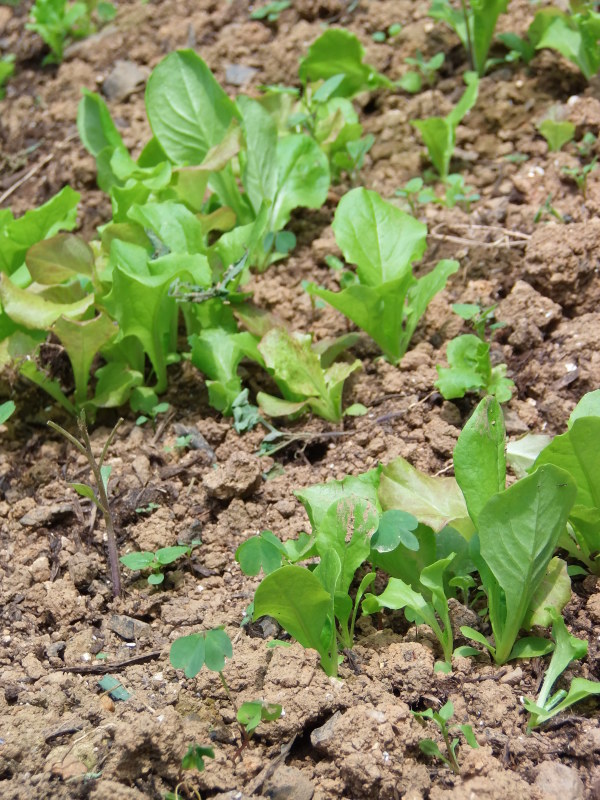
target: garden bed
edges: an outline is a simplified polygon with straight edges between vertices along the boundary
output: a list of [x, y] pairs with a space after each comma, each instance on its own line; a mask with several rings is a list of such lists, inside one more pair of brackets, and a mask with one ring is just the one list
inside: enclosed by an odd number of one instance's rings
[[[215, 757], [186, 779], [204, 797], [337, 798], [474, 798], [600, 798], [600, 717], [593, 701], [579, 705], [529, 735], [521, 698], [537, 695], [545, 661], [532, 658], [497, 666], [488, 658], [455, 658], [450, 674], [433, 671], [440, 656], [437, 640], [399, 615], [388, 615], [377, 629], [371, 617], [358, 618], [355, 646], [340, 666], [339, 680], [326, 676], [313, 649], [265, 646], [278, 630], [273, 623], [240, 624], [260, 579], [244, 576], [234, 558], [238, 545], [265, 528], [288, 540], [310, 526], [295, 489], [364, 472], [401, 456], [428, 475], [452, 474], [452, 449], [478, 398], [445, 401], [433, 386], [449, 340], [466, 329], [451, 303], [497, 304], [496, 317], [506, 323], [492, 344], [492, 362], [506, 364], [517, 389], [504, 411], [509, 439], [531, 433], [559, 434], [582, 395], [600, 387], [599, 179], [591, 173], [585, 198], [561, 170], [577, 161], [572, 147], [552, 154], [534, 126], [554, 104], [576, 125], [576, 139], [600, 132], [600, 79], [588, 81], [558, 54], [544, 50], [529, 67], [501, 64], [481, 80], [478, 103], [459, 127], [454, 165], [480, 197], [469, 210], [423, 204], [418, 212], [429, 228], [428, 249], [417, 271], [423, 274], [442, 258], [456, 258], [461, 266], [431, 303], [398, 367], [382, 359], [378, 347], [363, 333], [352, 352], [363, 364], [345, 383], [345, 404], [363, 404], [368, 413], [334, 424], [313, 416], [277, 425], [296, 438], [273, 455], [256, 455], [266, 431], [261, 425], [241, 436], [210, 404], [203, 376], [187, 362], [169, 367], [168, 412], [141, 426], [130, 411], [107, 455], [120, 552], [157, 549], [201, 538], [191, 557], [168, 569], [163, 586], [155, 588], [123, 569], [123, 597], [112, 599], [102, 524], [68, 484], [85, 474], [85, 459], [45, 425], [50, 418], [74, 431], [72, 419], [24, 381], [5, 373], [4, 392], [18, 407], [0, 435], [0, 546], [2, 630], [1, 673], [0, 796], [8, 798], [161, 798], [179, 783], [181, 760], [190, 744], [213, 744]], [[68, 183], [82, 195], [77, 224], [87, 238], [110, 216], [110, 202], [96, 186], [96, 166], [77, 136], [76, 115], [82, 87], [99, 91], [122, 60], [136, 63], [139, 82], [106, 101], [127, 147], [136, 154], [149, 136], [142, 93], [146, 76], [168, 52], [194, 47], [232, 97], [241, 90], [231, 66], [247, 67], [244, 93], [266, 84], [297, 84], [299, 60], [327, 23], [353, 31], [365, 45], [368, 62], [393, 80], [403, 72], [406, 56], [447, 54], [437, 84], [415, 95], [382, 89], [357, 97], [360, 121], [376, 139], [356, 180], [388, 200], [427, 164], [422, 143], [410, 120], [447, 112], [462, 94], [465, 55], [453, 33], [427, 16], [427, 4], [401, 0], [349, 4], [336, 0], [297, 0], [272, 23], [250, 20], [247, 2], [122, 2], [111, 26], [67, 49], [62, 65], [42, 68], [41, 41], [24, 29], [28, 6], [0, 7], [1, 45], [16, 54], [18, 69], [0, 106], [0, 194], [16, 215], [39, 206]], [[293, 330], [312, 331], [317, 341], [355, 329], [332, 307], [313, 305], [302, 282], [334, 286], [325, 256], [338, 253], [330, 224], [338, 201], [351, 185], [333, 185], [321, 210], [296, 210], [289, 225], [298, 240], [292, 253], [249, 283], [256, 305], [274, 313]], [[237, 703], [259, 698], [283, 706], [284, 717], [260, 726], [248, 747], [240, 750], [240, 729], [218, 676], [206, 670], [189, 680], [169, 664], [169, 647], [177, 637], [223, 625], [233, 642], [233, 655], [224, 672]], [[572, 663], [567, 675], [600, 680], [600, 586], [595, 576], [575, 576], [564, 618], [571, 633], [588, 641], [588, 658]], [[418, 743], [426, 734], [410, 710], [438, 709], [451, 699], [457, 723], [472, 725], [480, 749], [460, 747], [460, 776], [421, 752]], [[532, 16], [527, 0], [514, 0], [499, 27], [523, 35]], [[115, 701], [97, 685], [104, 671], [116, 676], [131, 697]], [[99, 452], [117, 416], [100, 412], [91, 440]], [[473, 624], [474, 612], [454, 604], [454, 625]], [[401, 22], [399, 35], [377, 44], [371, 34]], [[244, 377], [253, 394], [265, 380], [248, 364]], [[47, 360], [58, 373], [66, 362], [48, 346]], [[181, 435], [196, 436], [196, 449], [176, 447]]]

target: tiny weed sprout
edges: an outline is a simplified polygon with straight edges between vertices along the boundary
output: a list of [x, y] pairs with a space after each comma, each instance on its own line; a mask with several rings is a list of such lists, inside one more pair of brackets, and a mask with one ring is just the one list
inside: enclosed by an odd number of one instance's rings
[[273, 2], [269, 2], [253, 10], [250, 15], [250, 19], [255, 20], [265, 20], [268, 22], [276, 22], [282, 12], [291, 6], [291, 0], [274, 0]]
[[442, 66], [445, 58], [444, 53], [438, 53], [431, 58], [426, 60], [421, 52], [417, 51], [415, 57], [411, 57], [405, 58], [405, 63], [416, 68], [416, 73], [419, 79], [419, 90], [421, 87], [422, 80], [424, 80], [428, 87], [432, 87], [435, 83], [437, 78], [437, 73]]
[[173, 792], [168, 792], [164, 795], [165, 800], [181, 800], [180, 789], [184, 789], [187, 797], [194, 796], [197, 800], [201, 800], [201, 796], [197, 789], [189, 785], [187, 780], [182, 777], [182, 773], [188, 771], [194, 771], [201, 772], [205, 770], [205, 758], [215, 758], [214, 749], [210, 746], [205, 746], [194, 744], [189, 746], [187, 752], [182, 758], [180, 770], [180, 779]]
[[581, 158], [589, 158], [597, 142], [597, 137], [592, 132], [588, 131], [584, 135], [581, 141], [576, 146], [578, 154]]
[[178, 638], [172, 643], [170, 651], [170, 662], [175, 669], [183, 669], [186, 678], [194, 678], [204, 666], [218, 674], [226, 696], [236, 715], [242, 738], [242, 747], [247, 746], [253, 733], [261, 721], [274, 721], [282, 715], [282, 706], [275, 704], [270, 704], [261, 700], [244, 703], [238, 708], [223, 672], [226, 661], [234, 656], [231, 641], [222, 627]]
[[451, 701], [447, 701], [438, 712], [428, 709], [422, 712], [412, 711], [413, 715], [425, 726], [428, 721], [433, 721], [438, 727], [443, 739], [446, 750], [446, 757], [441, 751], [437, 743], [431, 739], [424, 739], [419, 742], [419, 747], [425, 755], [439, 759], [449, 767], [455, 775], [461, 774], [457, 756], [457, 751], [460, 739], [453, 734], [460, 731], [463, 735], [467, 744], [474, 749], [479, 747], [471, 726], [467, 724], [461, 724], [448, 725], [454, 714], [454, 707]]
[[537, 129], [542, 135], [546, 141], [550, 152], [557, 152], [561, 150], [563, 146], [573, 140], [575, 132], [575, 125], [568, 121], [558, 121], [551, 119], [546, 119], [537, 125]]
[[135, 410], [144, 410], [145, 413], [138, 416], [135, 421], [136, 425], [140, 426], [151, 420], [154, 428], [156, 427], [156, 419], [158, 415], [167, 413], [170, 407], [169, 403], [165, 402], [157, 403], [154, 404], [155, 395], [149, 402], [140, 402]]
[[52, 421], [47, 422], [49, 426], [66, 438], [80, 453], [86, 457], [92, 473], [94, 481], [93, 485], [74, 483], [70, 484], [79, 495], [92, 501], [103, 515], [106, 529], [108, 555], [112, 584], [113, 594], [116, 598], [121, 595], [121, 582], [117, 544], [113, 519], [108, 498], [108, 484], [111, 471], [111, 467], [104, 464], [108, 450], [123, 420], [119, 419], [106, 440], [99, 459], [95, 459], [87, 427], [85, 414], [83, 410], [78, 418], [79, 440], [63, 428]]
[[565, 223], [566, 219], [554, 206], [552, 203], [552, 195], [550, 194], [539, 208], [534, 217], [534, 224], [539, 224], [542, 220], [547, 221], [545, 218], [549, 216], [561, 223]]
[[195, 547], [201, 544], [201, 540], [195, 540], [189, 545], [180, 545], [162, 548], [153, 553], [147, 551], [135, 552], [123, 555], [119, 559], [128, 569], [141, 571], [150, 570], [150, 574], [147, 579], [148, 584], [156, 586], [161, 585], [164, 581], [165, 576], [163, 570], [166, 566], [185, 556], [189, 557]]
[[479, 87], [479, 81], [475, 73], [465, 73], [465, 80], [467, 87], [458, 103], [446, 117], [433, 117], [422, 120], [411, 120], [411, 124], [418, 129], [427, 148], [430, 160], [440, 176], [444, 181], [448, 176], [450, 163], [456, 142], [456, 129], [465, 116], [476, 103]]
[[507, 10], [508, 0], [461, 0], [461, 10], [454, 8], [450, 0], [433, 0], [429, 13], [431, 17], [443, 21], [453, 29], [466, 49], [472, 69], [476, 71], [479, 77], [483, 76], [490, 65], [487, 58], [492, 41], [498, 17]]
[[563, 174], [573, 181], [574, 181], [581, 193], [585, 201], [586, 198], [587, 190], [587, 181], [590, 174], [596, 170], [598, 158], [594, 157], [592, 161], [586, 165], [574, 168], [564, 167], [562, 168]]

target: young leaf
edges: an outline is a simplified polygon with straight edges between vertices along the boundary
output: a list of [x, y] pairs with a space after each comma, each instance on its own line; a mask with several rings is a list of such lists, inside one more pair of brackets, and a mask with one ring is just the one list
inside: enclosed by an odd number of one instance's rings
[[413, 515], [399, 510], [393, 509], [385, 512], [381, 515], [378, 527], [371, 540], [371, 548], [380, 553], [387, 553], [393, 551], [400, 545], [414, 551], [419, 550], [419, 541], [413, 532], [418, 527], [418, 520]]
[[[478, 526], [481, 557], [490, 571], [479, 569], [489, 602], [490, 619], [496, 643], [495, 661], [500, 664], [505, 662], [509, 656], [534, 594], [545, 574], [559, 537], [563, 530], [575, 498], [576, 487], [568, 473], [551, 465], [543, 465], [532, 475], [519, 481], [505, 491], [493, 496], [480, 512]], [[500, 587], [504, 594], [504, 602], [500, 605], [500, 595], [496, 587]]]
[[456, 129], [464, 117], [475, 104], [478, 94], [479, 83], [477, 77], [472, 73], [468, 73], [465, 79], [468, 85], [459, 102], [446, 117], [433, 117], [422, 120], [411, 120], [411, 124], [419, 130], [428, 151], [430, 159], [440, 176], [445, 180], [448, 176], [450, 163], [456, 142]]
[[505, 431], [503, 414], [499, 402], [492, 397], [486, 397], [478, 405], [475, 411], [463, 429], [456, 444], [453, 456], [455, 477], [464, 495], [469, 514], [476, 527], [480, 511], [492, 496], [504, 490], [506, 479], [506, 465], [504, 452], [505, 442]]
[[315, 575], [306, 569], [298, 566], [284, 566], [265, 577], [255, 592], [253, 620], [265, 615], [273, 616], [284, 629], [304, 647], [317, 650], [323, 659], [327, 655], [321, 641], [321, 635], [330, 611], [332, 598]]
[[53, 236], [61, 230], [71, 230], [77, 225], [77, 206], [81, 196], [69, 186], [65, 186], [62, 190], [39, 208], [27, 211], [22, 217], [8, 221], [6, 225], [0, 225], [0, 271], [10, 275], [14, 272], [23, 264], [27, 250], [35, 243]]
[[68, 356], [72, 366], [75, 383], [75, 403], [80, 406], [87, 400], [87, 390], [92, 363], [97, 354], [107, 342], [117, 335], [118, 329], [106, 313], [102, 313], [91, 320], [77, 321], [61, 316], [54, 324], [51, 329], [61, 342]]
[[170, 653], [170, 662], [175, 669], [183, 669], [187, 678], [195, 677], [205, 664], [209, 670], [220, 672], [224, 669], [226, 658], [232, 658], [233, 652], [230, 639], [223, 629], [217, 628], [205, 632], [193, 634], [176, 639], [171, 646]]
[[357, 499], [361, 498], [365, 500], [379, 512], [381, 509], [377, 495], [377, 490], [379, 486], [381, 467], [377, 468], [357, 476], [348, 476], [340, 481], [329, 481], [323, 484], [317, 484], [294, 492], [296, 496], [304, 506], [308, 515], [313, 530], [319, 527], [329, 508], [341, 498]]
[[344, 78], [338, 87], [336, 94], [343, 97], [351, 97], [361, 91], [381, 87], [393, 88], [393, 83], [373, 67], [363, 62], [364, 49], [354, 34], [343, 29], [332, 28], [328, 30], [312, 43], [305, 58], [301, 60], [299, 73], [300, 79], [304, 82], [324, 80], [343, 74]]
[[155, 554], [156, 561], [161, 565], [167, 565], [173, 562], [182, 556], [187, 554], [190, 550], [189, 546], [180, 545], [158, 549]]
[[251, 735], [258, 726], [261, 721], [272, 721], [280, 718], [282, 711], [282, 706], [278, 704], [271, 704], [264, 701], [250, 701], [242, 704], [238, 710], [237, 715], [237, 721], [246, 728], [247, 733]]
[[286, 554], [285, 548], [277, 537], [271, 531], [265, 530], [259, 534], [248, 539], [237, 548], [234, 559], [240, 564], [241, 571], [246, 575], [253, 576], [258, 575], [261, 568], [266, 576], [282, 566], [282, 555]]
[[120, 562], [124, 564], [128, 568], [132, 570], [143, 570], [151, 567], [154, 562], [154, 554], [147, 551], [141, 551], [139, 552], [134, 552], [124, 555], [119, 558]]
[[146, 104], [149, 121], [154, 135], [171, 161], [177, 165], [200, 164], [210, 148], [218, 144], [224, 137], [233, 118], [239, 116], [236, 107], [219, 85], [205, 62], [192, 50], [181, 50], [169, 54], [153, 71], [148, 81], [146, 91]]
[[206, 746], [190, 745], [186, 754], [182, 759], [181, 766], [182, 770], [189, 770], [194, 769], [198, 771], [203, 771], [205, 768], [204, 758], [215, 758], [213, 747]]
[[465, 523], [468, 530], [472, 531], [472, 526], [468, 519], [468, 512], [462, 492], [454, 478], [430, 477], [412, 467], [405, 459], [399, 457], [382, 469], [380, 481], [379, 499], [384, 510], [395, 509], [402, 509], [413, 515], [421, 522], [438, 531], [450, 524], [456, 527]]

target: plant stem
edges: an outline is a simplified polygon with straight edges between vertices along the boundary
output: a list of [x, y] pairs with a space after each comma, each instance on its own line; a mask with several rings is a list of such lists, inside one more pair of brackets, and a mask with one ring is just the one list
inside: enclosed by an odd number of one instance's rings
[[467, 47], [470, 61], [472, 69], [476, 70], [479, 73], [478, 67], [475, 63], [475, 55], [473, 49], [470, 26], [467, 8], [466, 5], [466, 0], [461, 0], [461, 6], [463, 15], [465, 22], [467, 43]]
[[100, 462], [96, 462], [92, 449], [85, 418], [85, 413], [83, 410], [78, 420], [78, 425], [92, 473], [96, 482], [100, 503], [100, 509], [104, 518], [107, 536], [107, 545], [113, 592], [113, 597], [119, 597], [121, 593], [121, 582], [116, 537], [105, 484], [101, 472], [101, 467], [108, 448], [119, 426], [123, 421], [122, 417], [118, 420], [106, 442], [101, 455]]
[[454, 774], [460, 774], [460, 770], [459, 765], [454, 752], [451, 745], [449, 731], [445, 723], [441, 728], [442, 734], [447, 751], [449, 759], [449, 765]]
[[116, 536], [106, 489], [101, 470], [108, 449], [117, 431], [123, 421], [122, 417], [117, 421], [104, 446], [99, 462], [97, 463], [93, 453], [86, 422], [85, 413], [82, 409], [78, 422], [78, 426], [82, 441], [77, 440], [74, 436], [53, 421], [49, 421], [48, 425], [65, 437], [77, 450], [87, 458], [90, 467], [96, 484], [97, 494], [95, 501], [104, 518], [107, 536], [107, 546], [113, 593], [113, 597], [121, 596], [121, 583]]
[[[231, 694], [228, 684], [222, 671], [219, 671], [218, 673], [226, 695], [233, 708], [237, 721], [238, 708]], [[243, 742], [242, 747], [246, 747], [249, 743], [250, 739], [248, 733], [243, 725], [238, 722], [238, 725], [242, 736]]]

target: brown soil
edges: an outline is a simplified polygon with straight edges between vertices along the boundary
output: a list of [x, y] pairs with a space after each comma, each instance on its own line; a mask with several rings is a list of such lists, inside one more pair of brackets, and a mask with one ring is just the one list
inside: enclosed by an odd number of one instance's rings
[[[362, 471], [400, 455], [430, 474], [449, 471], [454, 443], [475, 401], [444, 402], [433, 390], [436, 363], [444, 363], [445, 342], [462, 330], [451, 302], [499, 303], [498, 316], [507, 323], [494, 344], [494, 358], [505, 361], [518, 389], [507, 409], [508, 433], [560, 432], [579, 397], [600, 385], [599, 172], [590, 176], [586, 202], [560, 169], [575, 160], [573, 148], [551, 155], [533, 125], [551, 105], [559, 103], [582, 135], [600, 132], [600, 78], [586, 85], [571, 66], [552, 53], [541, 53], [529, 68], [498, 68], [482, 81], [478, 104], [459, 129], [457, 167], [482, 196], [470, 214], [427, 205], [422, 212], [432, 232], [425, 267], [444, 257], [457, 257], [462, 267], [430, 308], [399, 368], [384, 362], [364, 336], [356, 349], [365, 369], [348, 382], [347, 397], [370, 408], [366, 417], [345, 420], [342, 436], [315, 439], [267, 458], [255, 456], [262, 431], [240, 436], [209, 407], [202, 378], [191, 369], [174, 367], [168, 397], [174, 414], [156, 430], [125, 422], [111, 451], [112, 494], [121, 551], [158, 548], [202, 536], [190, 564], [169, 570], [164, 590], [126, 576], [124, 598], [112, 601], [104, 553], [103, 526], [66, 483], [83, 474], [84, 462], [44, 427], [49, 415], [61, 422], [61, 414], [21, 385], [15, 386], [21, 412], [0, 435], [1, 682], [0, 789], [1, 798], [159, 799], [177, 784], [181, 759], [190, 743], [215, 743], [215, 760], [191, 780], [203, 797], [325, 799], [402, 798], [409, 800], [600, 798], [600, 718], [594, 704], [583, 704], [542, 731], [526, 736], [521, 696], [535, 696], [544, 665], [535, 660], [502, 667], [457, 657], [451, 675], [433, 672], [437, 644], [406, 626], [375, 629], [362, 619], [354, 653], [334, 681], [320, 671], [315, 653], [299, 647], [266, 649], [271, 630], [239, 627], [258, 581], [241, 575], [233, 552], [249, 536], [266, 527], [287, 539], [309, 525], [293, 489]], [[263, 84], [296, 82], [298, 59], [327, 22], [342, 24], [365, 42], [368, 60], [395, 79], [418, 48], [428, 57], [442, 49], [448, 55], [437, 87], [413, 97], [383, 92], [358, 100], [364, 127], [377, 137], [360, 181], [387, 197], [425, 166], [408, 120], [446, 111], [459, 95], [464, 56], [453, 35], [426, 17], [427, 4], [400, 0], [363, 0], [351, 14], [342, 0], [296, 0], [272, 26], [250, 20], [243, 1], [163, 0], [145, 5], [129, 0], [108, 29], [71, 47], [61, 67], [41, 68], [42, 44], [24, 28], [29, 4], [0, 8], [0, 47], [17, 54], [17, 71], [0, 106], [0, 194], [26, 178], [4, 201], [17, 215], [45, 201], [68, 182], [82, 194], [80, 227], [87, 236], [110, 214], [110, 203], [95, 186], [95, 165], [77, 139], [75, 120], [81, 87], [99, 89], [119, 58], [136, 62], [144, 75], [171, 49], [194, 46], [223, 83], [228, 63], [256, 68], [245, 92]], [[330, 227], [333, 206], [293, 218], [299, 245], [290, 258], [253, 281], [255, 300], [300, 330], [312, 330], [318, 338], [345, 333], [347, 321], [329, 308], [312, 311], [302, 280], [328, 281], [324, 255], [336, 250]], [[259, 728], [252, 744], [240, 754], [236, 720], [217, 676], [206, 671], [187, 681], [169, 665], [168, 650], [175, 637], [224, 624], [235, 645], [225, 673], [238, 702], [259, 698], [283, 704], [285, 717]], [[409, 711], [442, 704], [452, 699], [458, 722], [472, 724], [481, 749], [462, 748], [460, 777], [418, 751], [423, 731]], [[572, 633], [589, 638], [589, 654], [569, 674], [600, 679], [600, 585], [590, 577], [576, 580], [565, 618]], [[128, 146], [138, 151], [148, 134], [141, 84], [110, 108]], [[90, 669], [101, 651], [113, 664], [146, 654], [148, 658], [112, 671], [132, 695], [125, 703], [105, 697]], [[173, 423], [195, 428], [212, 448], [177, 454]], [[514, 0], [501, 28], [523, 33], [531, 16], [530, 3]], [[374, 44], [370, 34], [396, 21], [403, 23], [402, 34], [388, 43]], [[548, 197], [570, 224], [533, 218]], [[99, 449], [114, 420], [106, 416], [92, 434]], [[294, 427], [320, 434], [332, 427], [315, 418]], [[530, 157], [519, 165], [505, 158], [516, 152]], [[508, 242], [503, 229], [531, 237]], [[152, 503], [160, 507], [149, 515], [135, 511]]]

